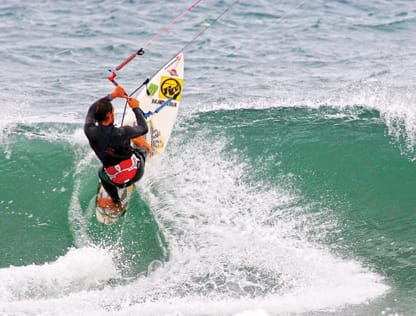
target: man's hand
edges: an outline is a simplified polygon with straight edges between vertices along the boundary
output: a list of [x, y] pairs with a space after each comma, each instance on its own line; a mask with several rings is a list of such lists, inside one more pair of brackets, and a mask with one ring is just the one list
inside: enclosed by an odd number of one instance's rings
[[110, 95], [112, 99], [114, 99], [118, 97], [121, 98], [128, 98], [128, 96], [125, 91], [123, 87], [120, 85], [118, 85]]
[[132, 109], [140, 107], [139, 106], [139, 101], [137, 99], [133, 98], [128, 98], [127, 101], [129, 105]]

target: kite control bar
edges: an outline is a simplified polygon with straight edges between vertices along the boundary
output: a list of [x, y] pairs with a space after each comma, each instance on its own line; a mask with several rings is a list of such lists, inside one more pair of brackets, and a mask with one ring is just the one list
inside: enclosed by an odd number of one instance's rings
[[[111, 75], [107, 79], [112, 82], [116, 87], [119, 84], [114, 80], [117, 75], [116, 71], [120, 70], [137, 56], [144, 54], [144, 50], [153, 42], [157, 40], [160, 36], [166, 32], [179, 20], [189, 12], [195, 8], [202, 0], [197, 0], [179, 15], [176, 17], [168, 24], [164, 27], [155, 35], [141, 48], [137, 51], [132, 54], [120, 64], [113, 70], [110, 69]], [[177, 54], [181, 52], [191, 44], [199, 37], [210, 28], [213, 23], [215, 23], [232, 8], [235, 4], [239, 2], [239, 0], [235, 0], [232, 4], [227, 7], [221, 14], [216, 17], [212, 24], [209, 24], [203, 29], [191, 40], [187, 43], [185, 45]]]
[[137, 51], [132, 54], [115, 68], [115, 70], [109, 70], [112, 74], [108, 78], [108, 80], [112, 82], [116, 87], [119, 84], [114, 80], [117, 75], [116, 71], [120, 70], [138, 55], [143, 55], [144, 53], [144, 49], [148, 47], [153, 42], [157, 40], [162, 34], [166, 32], [179, 20], [198, 5], [202, 0], [197, 0], [179, 15], [176, 17], [168, 24], [164, 27], [155, 35], [141, 48]]
[[144, 54], [144, 50], [145, 49], [141, 48], [139, 50], [128, 57], [128, 58], [115, 68], [117, 70], [115, 71], [114, 71], [110, 69], [109, 71], [111, 72], [111, 76], [108, 77], [108, 80], [112, 82], [115, 86], [118, 86], [118, 84], [115, 80], [115, 78], [117, 75], [116, 71], [120, 70], [122, 68], [132, 60], [138, 55], [142, 55]]

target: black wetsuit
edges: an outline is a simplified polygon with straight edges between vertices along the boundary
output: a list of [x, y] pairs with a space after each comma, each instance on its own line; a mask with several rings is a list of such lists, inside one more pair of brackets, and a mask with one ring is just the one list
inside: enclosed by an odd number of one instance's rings
[[[144, 170], [144, 166], [146, 154], [143, 150], [135, 150], [130, 143], [131, 139], [144, 135], [148, 132], [148, 127], [140, 108], [133, 109], [137, 122], [137, 126], [130, 126], [116, 127], [112, 124], [107, 126], [99, 125], [94, 118], [95, 102], [88, 110], [84, 126], [84, 131], [89, 141], [90, 145], [104, 166], [99, 171], [99, 176], [103, 186], [112, 198], [114, 202], [120, 201], [117, 191], [117, 187], [125, 187], [137, 181], [142, 177]], [[135, 153], [138, 159], [138, 168], [135, 177], [127, 183], [120, 185], [113, 183], [109, 178], [103, 168], [117, 165], [122, 161], [130, 158]], [[106, 96], [105, 98], [111, 101], [111, 96]]]

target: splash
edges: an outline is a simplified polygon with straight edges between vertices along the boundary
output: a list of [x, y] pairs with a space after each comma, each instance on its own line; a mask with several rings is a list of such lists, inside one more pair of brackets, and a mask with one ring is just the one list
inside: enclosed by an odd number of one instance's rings
[[[157, 309], [161, 314], [176, 311], [186, 314], [203, 314], [209, 309], [210, 314], [235, 313], [245, 309], [260, 309], [266, 312], [303, 312], [365, 302], [385, 293], [388, 288], [380, 277], [354, 261], [339, 258], [323, 246], [309, 240], [306, 225], [313, 228], [325, 214], [310, 214], [307, 205], [300, 204], [298, 197], [280, 185], [272, 186], [266, 184], [250, 185], [244, 176], [249, 166], [224, 150], [225, 139], [210, 140], [208, 130], [203, 130], [189, 137], [186, 132], [180, 137], [176, 135], [161, 172], [147, 175], [142, 184], [142, 189], [147, 188], [146, 197], [169, 240], [171, 256], [170, 261], [147, 278], [137, 280], [131, 287], [130, 295], [125, 302], [133, 311], [154, 314]], [[327, 223], [328, 227], [337, 223]]]
[[70, 249], [67, 254], [57, 259], [56, 261], [39, 265], [32, 265], [17, 267], [12, 266], [7, 268], [0, 269], [0, 301], [5, 304], [18, 301], [47, 299], [56, 298], [77, 292], [99, 288], [105, 285], [109, 279], [118, 277], [118, 273], [112, 260], [113, 254], [107, 250], [96, 248], [83, 248], [79, 249]]

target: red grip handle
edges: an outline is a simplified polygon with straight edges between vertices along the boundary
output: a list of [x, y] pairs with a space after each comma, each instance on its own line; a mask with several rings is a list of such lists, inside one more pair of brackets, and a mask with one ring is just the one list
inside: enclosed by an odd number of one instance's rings
[[108, 80], [112, 82], [115, 86], [118, 86], [118, 84], [115, 80], [115, 78], [117, 75], [115, 71], [112, 71], [111, 77], [110, 75], [108, 78]]

